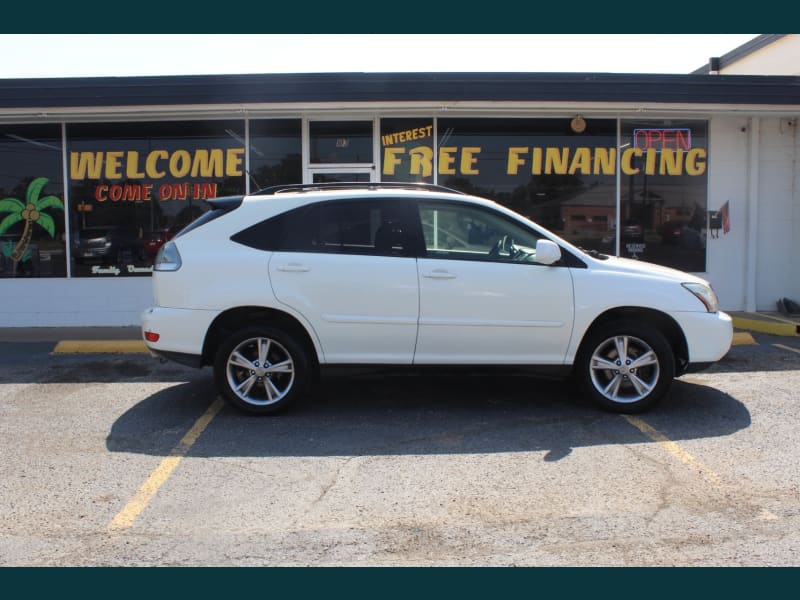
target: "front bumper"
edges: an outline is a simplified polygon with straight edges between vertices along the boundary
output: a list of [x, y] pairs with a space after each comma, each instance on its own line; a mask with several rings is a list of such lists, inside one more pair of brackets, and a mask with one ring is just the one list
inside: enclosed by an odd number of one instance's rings
[[[705, 363], [712, 363], [721, 359], [730, 349], [733, 338], [733, 330], [732, 317], [721, 311], [716, 313], [688, 312], [671, 313], [683, 331], [687, 342], [688, 358], [690, 365], [699, 365]], [[689, 370], [694, 370], [691, 366]]]

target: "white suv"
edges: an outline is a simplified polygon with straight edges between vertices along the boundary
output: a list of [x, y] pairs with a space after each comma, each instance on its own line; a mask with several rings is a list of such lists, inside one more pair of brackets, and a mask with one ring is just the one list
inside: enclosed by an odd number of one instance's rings
[[551, 375], [576, 375], [588, 394], [605, 409], [633, 413], [650, 407], [664, 395], [674, 377], [722, 358], [732, 342], [732, 319], [720, 310], [711, 285], [696, 276], [642, 262], [587, 253], [523, 217], [491, 201], [426, 184], [376, 184], [322, 184], [273, 187], [250, 196], [211, 200], [211, 209], [160, 249], [153, 275], [155, 305], [142, 313], [143, 338], [155, 355], [195, 366], [212, 365], [219, 390], [235, 407], [264, 414], [284, 408], [302, 393], [321, 368], [334, 365], [510, 367]]

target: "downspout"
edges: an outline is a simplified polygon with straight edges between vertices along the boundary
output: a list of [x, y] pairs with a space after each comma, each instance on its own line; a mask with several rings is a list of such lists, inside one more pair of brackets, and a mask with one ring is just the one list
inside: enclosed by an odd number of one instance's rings
[[749, 136], [747, 190], [747, 219], [745, 288], [744, 307], [746, 311], [752, 312], [756, 311], [756, 273], [758, 262], [758, 215], [759, 163], [760, 119], [756, 117], [750, 117], [748, 129]]

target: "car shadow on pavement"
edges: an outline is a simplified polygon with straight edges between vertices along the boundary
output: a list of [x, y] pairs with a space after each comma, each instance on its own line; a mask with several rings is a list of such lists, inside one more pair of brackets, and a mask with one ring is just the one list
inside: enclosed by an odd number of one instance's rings
[[[225, 405], [189, 452], [190, 457], [297, 457], [434, 454], [479, 454], [530, 451], [545, 451], [543, 461], [556, 461], [568, 456], [574, 448], [611, 444], [648, 443], [652, 441], [622, 417], [595, 409], [572, 382], [557, 382], [526, 377], [489, 377], [387, 376], [381, 377], [335, 378], [315, 386], [307, 398], [287, 412], [272, 416], [251, 416]], [[139, 402], [115, 421], [105, 443], [109, 451], [168, 456], [195, 421], [217, 397], [210, 377], [199, 374], [190, 382], [171, 386]], [[730, 435], [750, 426], [750, 412], [739, 400], [708, 386], [676, 380], [662, 405], [640, 417], [674, 441]]]

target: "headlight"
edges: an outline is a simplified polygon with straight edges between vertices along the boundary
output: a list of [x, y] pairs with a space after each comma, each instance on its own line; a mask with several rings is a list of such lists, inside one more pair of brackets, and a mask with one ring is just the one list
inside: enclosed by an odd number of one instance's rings
[[172, 242], [168, 242], [159, 249], [154, 262], [154, 271], [176, 271], [181, 267], [182, 261], [176, 245]]
[[682, 286], [689, 291], [703, 303], [707, 311], [711, 313], [719, 312], [719, 305], [717, 297], [711, 286], [699, 283], [682, 283]]

